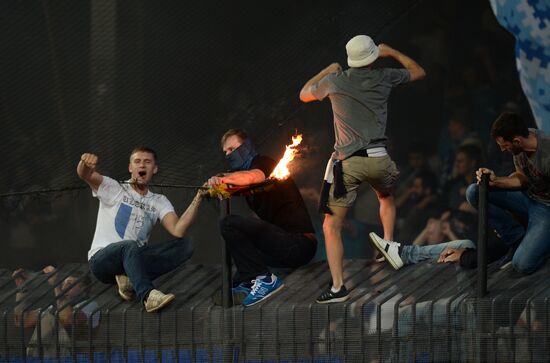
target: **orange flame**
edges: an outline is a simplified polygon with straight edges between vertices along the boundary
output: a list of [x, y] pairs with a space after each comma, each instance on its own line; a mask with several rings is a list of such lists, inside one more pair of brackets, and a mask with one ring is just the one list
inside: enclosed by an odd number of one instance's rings
[[288, 164], [293, 160], [295, 156], [298, 151], [297, 146], [301, 143], [302, 139], [302, 134], [292, 137], [292, 144], [286, 145], [286, 149], [284, 154], [272, 173], [271, 172], [270, 178], [273, 178], [281, 180], [287, 178], [290, 174], [288, 168]]

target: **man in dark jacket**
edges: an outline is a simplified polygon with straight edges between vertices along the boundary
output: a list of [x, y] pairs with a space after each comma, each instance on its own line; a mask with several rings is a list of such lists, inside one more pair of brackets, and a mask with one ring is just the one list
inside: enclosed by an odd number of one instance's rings
[[[243, 302], [245, 306], [253, 305], [274, 294], [284, 286], [282, 279], [271, 272], [269, 267], [279, 267], [296, 268], [309, 262], [315, 254], [317, 243], [310, 217], [300, 193], [291, 177], [277, 182], [268, 190], [250, 195], [246, 199], [248, 205], [258, 218], [229, 215], [220, 221], [220, 230], [237, 268], [237, 272], [233, 279], [233, 297], [246, 295]], [[224, 134], [221, 140], [222, 148], [230, 165], [231, 171], [220, 176], [213, 176], [208, 181], [209, 186], [214, 187], [224, 184], [235, 186], [244, 186], [264, 182], [276, 168], [276, 161], [266, 156], [258, 155], [244, 130], [232, 129]]]

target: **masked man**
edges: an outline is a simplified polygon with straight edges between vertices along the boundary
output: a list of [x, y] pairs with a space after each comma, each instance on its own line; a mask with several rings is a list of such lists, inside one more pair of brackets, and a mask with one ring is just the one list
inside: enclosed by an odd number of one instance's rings
[[[234, 284], [233, 293], [234, 300], [244, 299], [243, 305], [248, 306], [256, 304], [280, 290], [284, 285], [282, 279], [271, 272], [270, 267], [296, 268], [309, 262], [315, 254], [317, 243], [310, 217], [297, 187], [291, 177], [278, 182], [269, 189], [246, 197], [247, 204], [258, 218], [229, 215], [220, 221], [220, 230], [237, 268], [237, 272], [233, 279]], [[232, 186], [244, 186], [265, 181], [277, 165], [271, 158], [257, 154], [245, 131], [237, 129], [231, 129], [224, 134], [221, 140], [221, 145], [231, 169], [230, 173], [211, 177], [208, 181], [208, 186], [215, 187], [223, 183]]]

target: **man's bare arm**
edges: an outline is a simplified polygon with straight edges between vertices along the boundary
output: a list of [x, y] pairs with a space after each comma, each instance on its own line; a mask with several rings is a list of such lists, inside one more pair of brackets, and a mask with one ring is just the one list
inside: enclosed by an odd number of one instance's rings
[[306, 83], [302, 88], [300, 92], [300, 100], [305, 103], [317, 100], [313, 94], [311, 90], [312, 86], [316, 84], [326, 76], [332, 73], [337, 73], [342, 71], [342, 67], [337, 63], [333, 63], [328, 66], [322, 70], [308, 81]]
[[385, 44], [379, 44], [379, 57], [391, 57], [398, 61], [403, 67], [409, 71], [410, 75], [410, 81], [414, 81], [422, 79], [426, 76], [426, 72], [416, 61], [397, 50], [392, 48]]
[[167, 231], [174, 236], [180, 238], [184, 236], [189, 228], [195, 220], [198, 214], [199, 207], [206, 193], [205, 191], [199, 191], [196, 195], [183, 214], [179, 217], [173, 212], [166, 214], [163, 218], [161, 222]]
[[476, 176], [478, 184], [479, 183], [483, 174], [489, 174], [489, 186], [493, 187], [505, 189], [518, 189], [523, 188], [527, 185], [528, 181], [527, 177], [519, 170], [516, 167], [516, 171], [511, 174], [507, 176], [496, 176], [492, 170], [485, 168], [481, 168], [476, 171]]
[[101, 184], [103, 180], [103, 176], [95, 170], [98, 162], [98, 158], [96, 155], [89, 153], [83, 153], [77, 167], [77, 172], [78, 176], [88, 184], [93, 190], [97, 190]]
[[266, 176], [262, 170], [258, 169], [251, 169], [253, 170], [236, 171], [238, 172], [229, 173], [222, 176], [215, 176], [210, 178], [207, 183], [209, 186], [213, 186], [218, 185], [223, 183], [231, 185], [240, 186], [248, 185], [263, 182], [266, 178]]

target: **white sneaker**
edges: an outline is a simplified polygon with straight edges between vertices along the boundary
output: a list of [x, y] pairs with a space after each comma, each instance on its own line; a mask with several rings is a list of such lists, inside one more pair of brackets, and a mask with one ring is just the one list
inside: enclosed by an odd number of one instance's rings
[[165, 294], [158, 290], [154, 289], [149, 292], [147, 299], [144, 304], [147, 312], [154, 312], [161, 309], [170, 303], [175, 298], [175, 294]]
[[371, 241], [378, 251], [379, 251], [383, 254], [385, 258], [392, 266], [395, 270], [399, 270], [404, 264], [400, 256], [399, 252], [399, 248], [401, 244], [393, 241], [389, 241], [379, 237], [376, 233], [372, 232], [368, 234]]
[[116, 275], [115, 278], [118, 288], [118, 292], [121, 297], [125, 300], [129, 301], [133, 300], [135, 296], [135, 292], [131, 283], [129, 279], [126, 275]]

